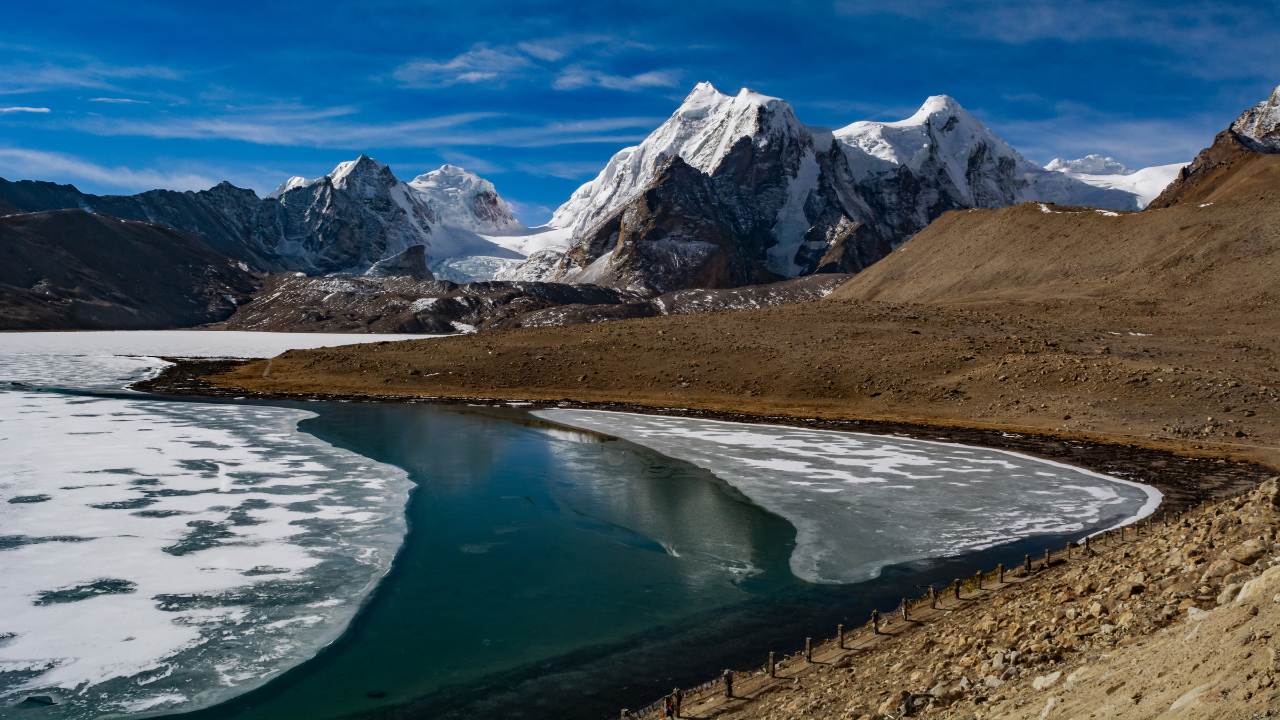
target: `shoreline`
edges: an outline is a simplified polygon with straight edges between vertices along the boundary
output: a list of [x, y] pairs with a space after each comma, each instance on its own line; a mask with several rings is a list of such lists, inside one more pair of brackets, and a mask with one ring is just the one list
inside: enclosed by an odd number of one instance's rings
[[262, 360], [201, 359], [165, 357], [172, 364], [155, 377], [130, 385], [130, 389], [154, 394], [198, 398], [348, 402], [431, 403], [442, 405], [519, 408], [524, 409], [565, 408], [693, 418], [723, 422], [773, 425], [877, 435], [897, 435], [924, 441], [965, 444], [1025, 455], [1103, 474], [1111, 480], [1127, 480], [1130, 475], [1150, 474], [1154, 481], [1137, 483], [1155, 488], [1164, 498], [1151, 510], [1179, 510], [1249, 490], [1279, 470], [1255, 458], [1236, 459], [1228, 453], [1191, 447], [1192, 443], [1110, 442], [1093, 434], [1053, 432], [1016, 427], [974, 427], [957, 424], [929, 424], [904, 420], [864, 419], [828, 419], [790, 415], [760, 415], [693, 408], [659, 407], [621, 401], [591, 401], [531, 398], [449, 397], [399, 394], [265, 392], [217, 385], [208, 379]]

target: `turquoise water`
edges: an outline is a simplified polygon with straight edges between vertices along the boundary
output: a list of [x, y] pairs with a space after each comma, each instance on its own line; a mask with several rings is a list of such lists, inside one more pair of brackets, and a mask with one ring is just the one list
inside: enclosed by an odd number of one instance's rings
[[797, 531], [707, 471], [618, 439], [559, 427], [514, 410], [366, 403], [298, 404], [320, 414], [299, 427], [330, 443], [406, 469], [417, 485], [406, 508], [410, 531], [391, 571], [342, 639], [313, 659], [258, 690], [217, 707], [184, 716], [323, 720], [345, 717], [601, 717], [642, 704], [673, 687], [702, 681], [721, 668], [754, 665], [770, 650], [795, 650], [807, 635], [829, 636], [837, 622], [860, 623], [874, 604], [887, 607], [927, 576], [938, 579], [1013, 560], [1041, 546], [1009, 546], [975, 556], [888, 569], [878, 580], [853, 586], [814, 585], [795, 578], [788, 566]]

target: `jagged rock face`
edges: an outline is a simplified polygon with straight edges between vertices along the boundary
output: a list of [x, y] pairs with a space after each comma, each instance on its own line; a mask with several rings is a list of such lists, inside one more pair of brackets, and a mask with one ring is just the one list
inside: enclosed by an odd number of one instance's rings
[[[540, 257], [536, 267], [549, 268], [539, 276], [531, 260], [510, 274], [571, 282], [625, 282], [627, 287], [667, 288], [676, 276], [668, 264], [649, 272], [638, 261], [643, 254], [613, 250], [604, 264], [630, 263], [626, 269], [595, 266], [616, 225], [620, 239], [626, 224], [617, 215], [634, 198], [653, 189], [660, 168], [674, 155], [712, 180], [705, 201], [682, 206], [684, 212], [706, 212], [705, 218], [685, 221], [717, 236], [726, 227], [732, 239], [717, 246], [733, 246], [744, 272], [702, 274], [681, 270], [688, 282], [731, 277], [790, 277], [811, 273], [823, 265], [853, 272], [875, 261], [949, 210], [975, 207], [996, 208], [1030, 200], [1131, 210], [1138, 209], [1134, 193], [1092, 186], [1060, 173], [1047, 171], [1026, 160], [948, 96], [931, 97], [913, 117], [897, 123], [859, 122], [837, 131], [802, 125], [786, 102], [745, 90], [731, 98], [702, 82], [663, 125], [638, 146], [617, 152], [597, 178], [583, 186], [557, 211], [550, 225], [573, 232], [572, 247], [554, 267]], [[654, 217], [664, 214], [656, 207], [646, 211]], [[686, 194], [672, 193], [672, 198], [689, 199]]]
[[724, 288], [770, 281], [774, 275], [764, 268], [763, 251], [739, 240], [752, 234], [727, 223], [721, 212], [728, 203], [722, 201], [715, 180], [677, 157], [667, 159], [649, 188], [582, 235], [580, 240], [565, 254], [555, 272], [556, 281], [594, 284], [654, 295], [689, 287]]
[[431, 281], [436, 279], [427, 266], [424, 246], [414, 245], [402, 252], [373, 264], [363, 275], [370, 277], [410, 277], [419, 281]]
[[1230, 127], [1232, 131], [1248, 139], [1255, 150], [1262, 152], [1280, 152], [1280, 86], [1276, 86], [1269, 98], [1243, 113]]
[[333, 173], [301, 185], [286, 189], [261, 201], [249, 243], [288, 268], [313, 273], [360, 272], [382, 259], [401, 253], [411, 246], [424, 244], [437, 218], [427, 204], [404, 183], [396, 178], [388, 166], [362, 155], [356, 160], [340, 164]]
[[514, 218], [509, 208], [496, 191], [492, 183], [462, 168], [445, 164], [438, 170], [419, 176], [408, 184], [411, 188], [426, 199], [442, 222], [455, 227], [463, 228], [479, 233], [499, 233], [515, 229], [523, 229], [523, 225]]

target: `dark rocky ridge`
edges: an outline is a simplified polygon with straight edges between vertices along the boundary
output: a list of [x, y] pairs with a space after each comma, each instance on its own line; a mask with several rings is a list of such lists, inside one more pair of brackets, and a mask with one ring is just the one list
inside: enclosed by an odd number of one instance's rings
[[408, 333], [448, 334], [458, 332], [583, 324], [620, 319], [701, 313], [772, 306], [822, 298], [848, 280], [850, 276], [827, 274], [772, 284], [720, 290], [681, 290], [650, 299], [639, 294], [596, 286], [556, 283], [492, 281], [459, 285], [448, 281], [417, 281], [407, 277], [338, 277], [316, 278], [294, 275], [279, 275], [269, 278], [265, 287], [220, 327], [233, 330]]
[[225, 319], [259, 287], [259, 281], [231, 260], [209, 249], [197, 236], [161, 225], [116, 219], [75, 209], [0, 216], [0, 330], [123, 329], [155, 329], [193, 326]]

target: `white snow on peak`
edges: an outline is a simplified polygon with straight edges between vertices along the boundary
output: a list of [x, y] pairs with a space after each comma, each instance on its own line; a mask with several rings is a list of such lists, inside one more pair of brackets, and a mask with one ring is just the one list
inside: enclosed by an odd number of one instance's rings
[[427, 201], [444, 224], [481, 233], [500, 234], [509, 231], [522, 231], [525, 226], [514, 218], [508, 206], [498, 194], [493, 184], [472, 172], [456, 166], [446, 164], [437, 170], [418, 176], [408, 185]]
[[1280, 86], [1276, 86], [1269, 98], [1243, 113], [1230, 127], [1233, 131], [1250, 138], [1274, 150], [1280, 150]]
[[917, 112], [905, 120], [894, 122], [859, 121], [835, 131], [834, 136], [841, 144], [855, 177], [894, 169], [901, 165], [917, 172], [930, 158], [937, 157], [965, 200], [972, 203], [972, 189], [966, 179], [969, 160], [975, 150], [984, 144], [997, 158], [1012, 158], [1020, 171], [1039, 170], [1038, 166], [1028, 161], [983, 123], [965, 110], [955, 99], [945, 95], [930, 96]]
[[[1103, 159], [1095, 154], [1079, 160], [1069, 161], [1054, 160], [1045, 169], [1056, 171], [1094, 187], [1121, 191], [1134, 194], [1136, 200], [1136, 209], [1143, 209], [1177, 178], [1179, 171], [1189, 163], [1183, 162], [1145, 168], [1138, 170], [1131, 170], [1108, 158]], [[1093, 159], [1099, 159], [1124, 169], [1124, 173], [1087, 172], [1100, 166], [1104, 169], [1110, 166], [1099, 163], [1085, 163]], [[1077, 170], [1072, 168], [1085, 168], [1085, 170]]]
[[278, 198], [290, 190], [307, 185], [315, 181], [299, 176], [293, 176], [279, 186], [273, 191], [264, 197], [268, 199], [274, 199]]
[[1137, 199], [1131, 192], [1124, 195], [1100, 186], [1091, 186], [1065, 174], [1048, 171], [1023, 156], [950, 96], [936, 95], [928, 98], [918, 111], [905, 120], [895, 122], [859, 121], [835, 131], [835, 138], [841, 145], [855, 180], [905, 167], [917, 173], [927, 163], [939, 164], [958, 191], [961, 201], [972, 207], [997, 207], [1017, 202], [1040, 201], [1066, 205], [1089, 205], [1121, 210], [1138, 210]]
[[1099, 175], [1131, 175], [1136, 172], [1110, 157], [1104, 157], [1099, 154], [1091, 154], [1082, 158], [1071, 160], [1056, 158], [1045, 166], [1045, 170], [1064, 172], [1072, 176], [1076, 174]]
[[654, 179], [658, 167], [670, 157], [678, 155], [691, 166], [708, 173], [714, 171], [735, 143], [743, 137], [751, 137], [761, 148], [785, 135], [812, 146], [812, 132], [797, 120], [790, 105], [784, 101], [744, 88], [735, 96], [723, 94], [707, 81], [698, 84], [671, 116], [639, 145], [622, 149], [611, 158], [598, 176], [578, 189], [556, 212], [548, 225], [553, 228], [568, 229], [573, 235], [593, 225], [640, 192]]

